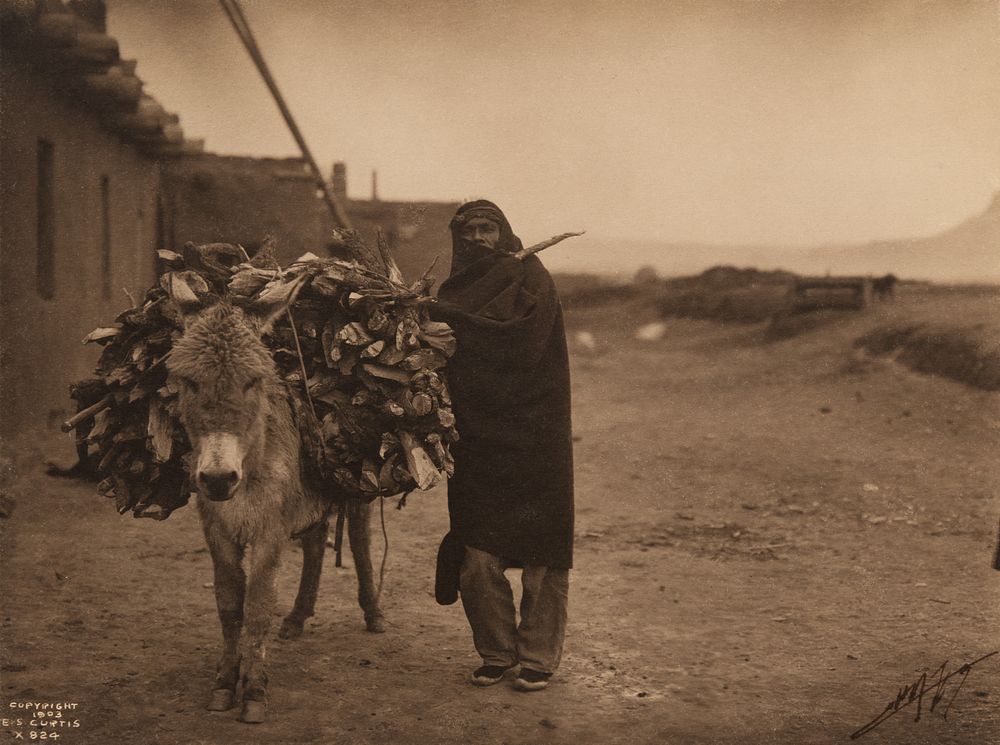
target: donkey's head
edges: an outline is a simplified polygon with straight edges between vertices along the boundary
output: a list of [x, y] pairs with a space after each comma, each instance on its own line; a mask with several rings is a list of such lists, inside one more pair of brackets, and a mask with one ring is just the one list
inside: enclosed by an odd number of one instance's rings
[[254, 314], [223, 302], [206, 308], [186, 307], [184, 333], [174, 345], [168, 361], [170, 376], [179, 389], [179, 416], [191, 443], [193, 452], [193, 477], [197, 491], [212, 501], [227, 501], [238, 493], [246, 475], [245, 465], [251, 457], [260, 457], [260, 448], [264, 445], [274, 397], [269, 395], [280, 383], [271, 355], [260, 338], [269, 323]]

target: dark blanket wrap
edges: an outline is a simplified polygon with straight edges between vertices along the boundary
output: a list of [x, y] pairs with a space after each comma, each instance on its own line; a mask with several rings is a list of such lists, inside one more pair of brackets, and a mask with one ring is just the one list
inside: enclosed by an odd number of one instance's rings
[[456, 467], [448, 486], [451, 533], [467, 545], [524, 565], [571, 568], [573, 540], [573, 473], [569, 366], [562, 313], [552, 279], [535, 255], [521, 261], [509, 255], [483, 249], [470, 256], [440, 288], [438, 305], [431, 313], [454, 328], [459, 347], [447, 370], [460, 440], [452, 446]]

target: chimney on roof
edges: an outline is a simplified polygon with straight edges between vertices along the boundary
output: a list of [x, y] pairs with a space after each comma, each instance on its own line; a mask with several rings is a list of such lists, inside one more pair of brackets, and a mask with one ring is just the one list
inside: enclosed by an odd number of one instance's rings
[[73, 13], [84, 20], [92, 26], [100, 33], [106, 33], [106, 5], [104, 0], [70, 0], [68, 6]]
[[346, 174], [346, 164], [343, 162], [334, 162], [331, 177], [331, 187], [333, 192], [337, 197], [346, 198], [347, 187]]
[[372, 174], [372, 195], [371, 197], [372, 201], [378, 201], [377, 182], [377, 170], [373, 169]]

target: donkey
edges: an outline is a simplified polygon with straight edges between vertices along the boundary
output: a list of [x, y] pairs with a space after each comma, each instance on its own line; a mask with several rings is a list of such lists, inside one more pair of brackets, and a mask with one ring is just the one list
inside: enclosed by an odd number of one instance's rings
[[[192, 444], [191, 471], [203, 530], [214, 566], [214, 587], [224, 642], [208, 710], [225, 711], [235, 706], [238, 689], [242, 689], [242, 722], [265, 722], [268, 680], [264, 664], [265, 646], [276, 601], [276, 574], [283, 545], [291, 537], [301, 537], [303, 552], [301, 581], [292, 611], [284, 619], [279, 634], [284, 639], [301, 635], [305, 619], [313, 615], [325, 548], [330, 502], [304, 474], [302, 448], [285, 387], [261, 336], [286, 307], [261, 311], [237, 308], [224, 302], [203, 309], [191, 293], [186, 303], [173, 298], [184, 318], [184, 330], [168, 358], [168, 373], [179, 389], [179, 418]], [[358, 596], [368, 632], [384, 631], [384, 618], [374, 588], [370, 551], [370, 504], [351, 498], [347, 510], [348, 535], [358, 578]]]
[[881, 277], [875, 278], [872, 282], [872, 289], [876, 298], [881, 301], [890, 300], [894, 300], [894, 287], [898, 280], [894, 274], [890, 273]]

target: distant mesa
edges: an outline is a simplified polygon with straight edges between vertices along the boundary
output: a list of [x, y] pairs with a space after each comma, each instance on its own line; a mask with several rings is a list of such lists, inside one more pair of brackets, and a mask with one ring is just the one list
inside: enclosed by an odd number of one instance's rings
[[[580, 275], [588, 272], [621, 282], [633, 281], [639, 283], [655, 274], [660, 278], [695, 276], [711, 267], [757, 267], [760, 271], [779, 270], [800, 275], [850, 275], [881, 276], [891, 273], [904, 280], [969, 283], [1000, 283], [1000, 196], [998, 192], [983, 211], [933, 236], [809, 247], [772, 244], [716, 244], [608, 238], [598, 239], [595, 234], [562, 253], [556, 252], [544, 258], [546, 265], [558, 272]], [[725, 272], [718, 275], [725, 282]], [[613, 251], [614, 261], [608, 260]]]
[[984, 211], [939, 234], [930, 237], [872, 242], [867, 244], [816, 249], [809, 252], [809, 271], [823, 271], [831, 268], [837, 273], [852, 273], [882, 275], [890, 272], [903, 278], [940, 281], [977, 282], [1000, 282], [1000, 192]]

